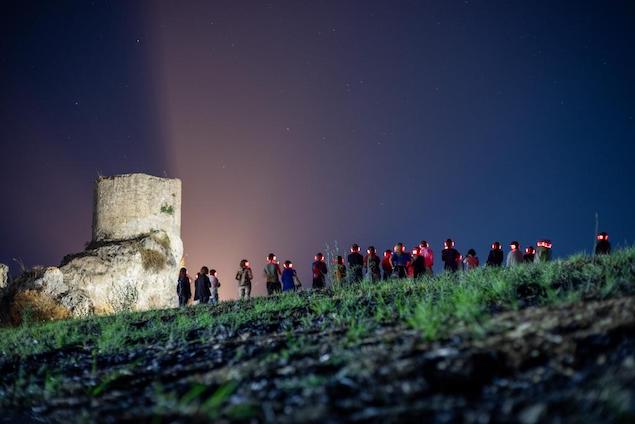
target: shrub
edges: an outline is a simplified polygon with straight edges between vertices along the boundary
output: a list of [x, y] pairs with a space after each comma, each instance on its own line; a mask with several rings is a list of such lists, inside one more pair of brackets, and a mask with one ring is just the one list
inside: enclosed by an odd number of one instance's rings
[[142, 248], [140, 251], [142, 262], [143, 268], [146, 270], [151, 270], [158, 271], [164, 268], [166, 264], [167, 260], [164, 254], [151, 249]]
[[68, 310], [57, 303], [49, 297], [36, 290], [26, 290], [16, 293], [10, 309], [10, 318], [11, 324], [15, 325], [26, 324], [32, 322], [39, 322], [64, 319], [68, 318], [71, 314]]

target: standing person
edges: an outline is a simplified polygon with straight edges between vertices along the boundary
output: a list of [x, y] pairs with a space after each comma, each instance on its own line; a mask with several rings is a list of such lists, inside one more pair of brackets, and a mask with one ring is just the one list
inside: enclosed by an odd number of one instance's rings
[[469, 249], [466, 256], [463, 261], [463, 267], [465, 271], [468, 271], [477, 268], [480, 264], [480, 262], [478, 258], [474, 249]]
[[602, 232], [597, 235], [596, 240], [595, 255], [609, 255], [611, 252], [611, 244], [609, 241], [609, 237], [606, 232]]
[[341, 256], [337, 256], [336, 261], [335, 278], [335, 282], [339, 284], [340, 285], [344, 284], [346, 282], [347, 270], [345, 264], [344, 266], [343, 257]]
[[407, 267], [411, 259], [409, 254], [405, 252], [405, 247], [401, 242], [396, 244], [392, 255], [390, 261], [391, 266], [393, 270], [393, 275], [397, 278], [402, 279], [407, 277]]
[[371, 282], [377, 282], [381, 280], [380, 260], [376, 253], [376, 250], [374, 246], [369, 246], [367, 250], [367, 254], [363, 260], [367, 278]]
[[270, 296], [281, 291], [282, 287], [280, 282], [281, 270], [276, 257], [272, 252], [267, 257], [267, 262], [264, 268], [264, 273], [266, 280], [266, 287], [268, 295]]
[[240, 300], [249, 300], [252, 286], [253, 274], [248, 260], [244, 259], [240, 260], [239, 269], [236, 274], [235, 278], [238, 282]]
[[363, 272], [364, 260], [363, 256], [359, 252], [360, 248], [355, 242], [351, 247], [351, 252], [348, 256], [348, 260], [349, 276], [351, 283], [356, 283], [360, 282], [363, 278]]
[[525, 253], [523, 256], [523, 262], [526, 263], [532, 263], [534, 262], [535, 254], [535, 250], [533, 246], [529, 246], [525, 249]]
[[179, 306], [186, 306], [191, 296], [190, 282], [190, 278], [188, 277], [186, 268], [181, 268], [179, 274], [176, 291], [178, 296]]
[[548, 262], [551, 260], [551, 254], [552, 256], [551, 248], [552, 250], [552, 245], [551, 241], [546, 239], [542, 239], [537, 242], [537, 247], [535, 256], [534, 261], [535, 263]]
[[391, 277], [393, 273], [393, 269], [391, 263], [391, 258], [392, 254], [391, 250], [387, 249], [384, 253], [384, 257], [381, 262], [381, 266], [383, 274], [382, 276], [383, 280], [387, 280]]
[[455, 244], [452, 239], [447, 239], [444, 244], [444, 248], [442, 252], [442, 260], [444, 263], [444, 270], [452, 272], [457, 272], [461, 259], [461, 254], [454, 248]]
[[425, 272], [427, 275], [432, 276], [433, 275], [434, 255], [433, 251], [430, 247], [428, 241], [422, 240], [419, 246], [420, 248], [421, 254], [424, 258]]
[[217, 271], [213, 269], [210, 271], [211, 293], [211, 303], [216, 304], [220, 303], [219, 302], [219, 296], [218, 289], [219, 289], [221, 285], [217, 275]]
[[506, 264], [507, 267], [513, 267], [523, 263], [523, 255], [520, 250], [519, 242], [513, 240], [510, 244], [510, 250], [507, 255]]
[[417, 279], [425, 273], [425, 259], [421, 254], [421, 250], [419, 246], [415, 246], [412, 251], [412, 259], [410, 263], [412, 270], [412, 278]]
[[211, 284], [210, 280], [208, 276], [209, 270], [207, 266], [203, 266], [198, 274], [197, 278], [195, 282], [195, 293], [194, 300], [198, 300], [200, 304], [208, 304], [211, 294], [210, 287], [211, 289]]
[[313, 289], [321, 289], [325, 288], [326, 284], [326, 277], [328, 273], [328, 269], [324, 261], [324, 257], [322, 253], [318, 253], [315, 257], [315, 260], [312, 265], [313, 281]]
[[282, 291], [284, 292], [291, 291], [295, 291], [296, 289], [297, 274], [295, 270], [291, 261], [289, 260], [284, 262], [282, 274], [281, 278], [282, 282]]
[[489, 253], [486, 263], [487, 267], [501, 267], [504, 259], [504, 254], [502, 250], [501, 243], [496, 240], [492, 245], [492, 247]]

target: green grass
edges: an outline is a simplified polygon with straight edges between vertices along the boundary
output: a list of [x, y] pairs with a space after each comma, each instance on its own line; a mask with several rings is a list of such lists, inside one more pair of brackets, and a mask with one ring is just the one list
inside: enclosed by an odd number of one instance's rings
[[[172, 346], [196, 340], [211, 342], [219, 330], [234, 332], [249, 324], [271, 326], [281, 332], [287, 329], [326, 331], [343, 330], [342, 343], [358, 343], [368, 333], [382, 325], [406, 325], [419, 330], [426, 339], [435, 340], [447, 337], [458, 328], [466, 329], [478, 337], [494, 314], [526, 307], [572, 303], [588, 299], [601, 299], [635, 293], [635, 248], [618, 251], [607, 257], [588, 257], [577, 255], [567, 260], [535, 265], [525, 265], [510, 269], [480, 268], [471, 272], [424, 277], [416, 281], [407, 280], [372, 283], [366, 281], [354, 286], [338, 287], [322, 292], [309, 292], [282, 294], [269, 298], [255, 298], [248, 302], [228, 301], [216, 306], [198, 306], [182, 309], [157, 310], [140, 313], [121, 313], [116, 315], [27, 325], [0, 330], [0, 355], [21, 357], [62, 348], [80, 348], [102, 353], [116, 353], [138, 348]], [[296, 354], [301, 347], [289, 345], [287, 355]]]

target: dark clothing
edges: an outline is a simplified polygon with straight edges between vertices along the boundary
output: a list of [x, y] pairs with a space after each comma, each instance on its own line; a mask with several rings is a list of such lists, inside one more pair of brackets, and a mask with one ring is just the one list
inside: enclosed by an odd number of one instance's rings
[[444, 263], [444, 269], [455, 273], [458, 269], [460, 254], [456, 249], [452, 248], [447, 248], [442, 251], [442, 260]]
[[413, 258], [412, 263], [412, 277], [416, 279], [417, 278], [423, 275], [425, 271], [425, 261], [423, 256], [419, 255], [415, 255]]
[[534, 261], [535, 254], [531, 253], [525, 253], [523, 256], [523, 262], [526, 263], [533, 263]]
[[384, 257], [382, 261], [381, 262], [381, 266], [383, 273], [383, 277], [382, 275], [383, 280], [388, 280], [392, 275], [393, 271], [392, 267], [390, 263], [390, 257]]
[[326, 264], [322, 261], [316, 261], [312, 263], [313, 283], [313, 289], [320, 289], [325, 287], [326, 280], [326, 276], [328, 272]]
[[296, 271], [291, 268], [285, 268], [282, 272], [282, 291], [293, 291], [296, 289], [295, 285], [295, 281]]
[[595, 252], [596, 255], [607, 255], [611, 253], [611, 245], [609, 241], [607, 240], [599, 240], [596, 245]]
[[198, 300], [202, 303], [207, 303], [211, 295], [211, 282], [208, 276], [206, 275], [199, 274], [195, 282], [195, 293], [194, 300]]
[[534, 261], [535, 263], [548, 262], [551, 260], [551, 248], [546, 247], [542, 246], [538, 246], [535, 254]]
[[397, 278], [402, 279], [407, 277], [407, 271], [406, 266], [398, 265], [396, 265], [393, 269], [393, 276]]
[[501, 267], [504, 259], [504, 254], [502, 250], [503, 249], [492, 249], [489, 253], [486, 263], [487, 266], [497, 267]]
[[270, 296], [275, 293], [278, 293], [282, 291], [282, 287], [280, 281], [275, 281], [277, 282], [266, 282], [266, 286], [268, 295]]
[[364, 258], [359, 252], [353, 252], [348, 255], [348, 263], [350, 272], [349, 275], [351, 282], [360, 282], [363, 278], [363, 272]]
[[177, 282], [177, 287], [176, 291], [179, 299], [179, 306], [185, 306], [191, 297], [190, 280], [187, 276], [184, 278], [179, 278]]
[[398, 253], [396, 252], [392, 254], [391, 258], [393, 266], [395, 267], [399, 266], [406, 267], [411, 258], [410, 254], [406, 253]]
[[364, 259], [364, 264], [366, 268], [367, 277], [371, 282], [375, 282], [381, 280], [380, 261], [379, 257], [376, 254], [372, 255], [368, 254]]

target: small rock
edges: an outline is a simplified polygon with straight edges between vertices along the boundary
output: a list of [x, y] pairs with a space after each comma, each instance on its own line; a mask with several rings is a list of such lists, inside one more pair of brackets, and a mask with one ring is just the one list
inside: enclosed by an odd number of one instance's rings
[[521, 411], [518, 417], [520, 422], [523, 424], [534, 424], [542, 421], [542, 418], [546, 409], [546, 405], [543, 403], [537, 403], [526, 408]]

